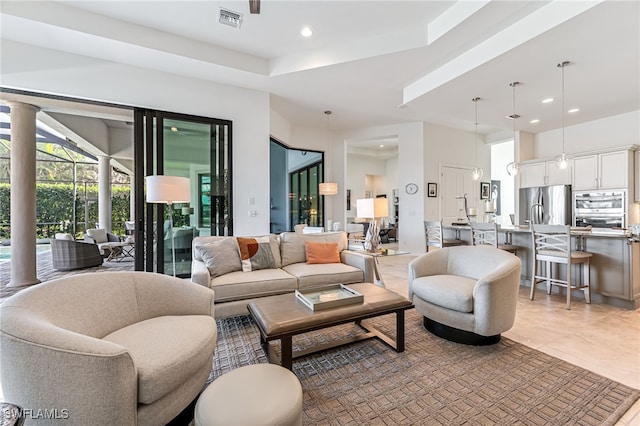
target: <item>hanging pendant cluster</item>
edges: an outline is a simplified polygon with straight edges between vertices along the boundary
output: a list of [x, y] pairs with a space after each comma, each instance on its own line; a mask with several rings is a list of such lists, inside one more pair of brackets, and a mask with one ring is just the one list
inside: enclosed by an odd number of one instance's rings
[[481, 179], [483, 175], [483, 169], [478, 167], [478, 101], [481, 99], [478, 97], [476, 97], [471, 100], [475, 103], [475, 151], [476, 149], [475, 161], [476, 167], [472, 171], [472, 180], [476, 181]]

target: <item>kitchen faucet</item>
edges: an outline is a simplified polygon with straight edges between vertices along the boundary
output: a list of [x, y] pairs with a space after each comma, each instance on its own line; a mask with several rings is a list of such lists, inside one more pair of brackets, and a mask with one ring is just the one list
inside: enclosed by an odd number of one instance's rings
[[533, 229], [534, 219], [533, 211], [535, 207], [539, 207], [542, 208], [543, 216], [544, 214], [544, 208], [543, 204], [539, 203], [536, 203], [532, 205], [530, 209], [530, 222], [529, 220], [530, 229]]
[[471, 223], [471, 221], [468, 214], [467, 195], [465, 192], [462, 196], [456, 196], [456, 199], [462, 199], [464, 200], [463, 205], [465, 216], [467, 219], [468, 223]]

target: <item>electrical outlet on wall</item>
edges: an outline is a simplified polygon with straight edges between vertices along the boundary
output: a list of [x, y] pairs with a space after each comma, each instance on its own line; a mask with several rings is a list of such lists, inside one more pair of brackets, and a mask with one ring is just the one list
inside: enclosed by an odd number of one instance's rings
[[255, 210], [249, 210], [249, 217], [256, 217], [257, 215], [257, 211]]

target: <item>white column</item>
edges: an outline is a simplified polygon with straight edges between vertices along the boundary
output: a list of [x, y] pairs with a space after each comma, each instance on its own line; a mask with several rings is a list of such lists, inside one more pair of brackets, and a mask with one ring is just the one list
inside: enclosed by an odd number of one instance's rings
[[8, 102], [10, 107], [11, 125], [11, 173], [10, 177], [11, 187], [11, 280], [8, 286], [25, 286], [39, 283], [36, 267], [36, 114], [40, 109], [35, 106], [18, 102]]
[[135, 218], [135, 180], [133, 175], [129, 175], [130, 181], [130, 213], [129, 220], [134, 222]]
[[100, 228], [104, 228], [107, 232], [111, 232], [112, 228], [111, 181], [111, 172], [110, 157], [106, 156], [98, 156], [98, 204], [99, 212], [98, 219]]

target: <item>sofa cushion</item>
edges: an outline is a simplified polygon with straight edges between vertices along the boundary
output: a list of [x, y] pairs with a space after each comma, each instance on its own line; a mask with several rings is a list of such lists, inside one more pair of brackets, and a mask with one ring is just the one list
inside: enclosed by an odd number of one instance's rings
[[343, 284], [363, 282], [364, 274], [361, 269], [341, 263], [321, 264], [296, 263], [283, 267], [284, 270], [298, 279], [298, 288], [301, 289], [330, 284], [343, 283]]
[[269, 237], [264, 237], [248, 238], [238, 237], [237, 240], [243, 272], [247, 272], [265, 269], [271, 269], [275, 268], [275, 261], [269, 243]]
[[186, 381], [204, 365], [212, 363], [211, 356], [216, 345], [217, 333], [215, 321], [212, 317], [204, 315], [187, 315], [185, 316], [168, 316], [158, 317], [135, 323], [105, 336], [105, 340], [121, 345], [127, 349], [136, 367], [138, 378], [138, 402], [145, 404], [153, 403], [169, 393]]
[[338, 243], [338, 247], [340, 251], [347, 249], [347, 238], [346, 233], [342, 232], [315, 234], [301, 234], [290, 232], [285, 232], [280, 235], [280, 252], [282, 259], [282, 267], [297, 263], [303, 263], [307, 261], [305, 250], [305, 241], [311, 242]]
[[465, 277], [452, 275], [432, 275], [414, 279], [412, 286], [414, 295], [427, 302], [449, 309], [460, 312], [469, 313], [473, 312], [473, 291], [477, 280]]
[[298, 288], [296, 278], [281, 269], [265, 269], [249, 272], [234, 272], [217, 277], [211, 280], [211, 287], [214, 291], [214, 299], [216, 303], [232, 301], [285, 293], [294, 291]]
[[211, 277], [216, 277], [228, 273], [242, 270], [242, 266], [237, 243], [235, 238], [224, 238], [202, 245], [196, 245], [196, 249], [209, 271]]
[[341, 263], [339, 248], [338, 247], [338, 243], [333, 243], [313, 242], [305, 241], [305, 252], [308, 264]]
[[108, 241], [108, 238], [107, 233], [105, 229], [88, 229], [86, 232], [88, 236], [92, 238], [93, 239], [95, 243], [104, 243]]

